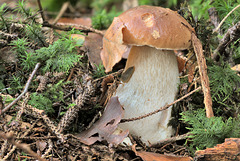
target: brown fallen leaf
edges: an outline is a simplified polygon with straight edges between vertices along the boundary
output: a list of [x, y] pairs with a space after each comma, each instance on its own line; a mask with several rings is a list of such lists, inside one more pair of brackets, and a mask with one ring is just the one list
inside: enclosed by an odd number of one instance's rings
[[132, 149], [136, 155], [140, 157], [145, 161], [191, 161], [194, 160], [190, 157], [176, 156], [165, 155], [151, 152], [141, 151], [136, 151], [135, 146], [137, 145], [133, 145], [132, 148]]
[[105, 103], [108, 96], [108, 94], [109, 84], [114, 82], [114, 76], [110, 74], [110, 75], [103, 79], [102, 84], [101, 82], [102, 89], [102, 93], [99, 99], [100, 101], [100, 105], [104, 105], [104, 103]]
[[103, 64], [101, 59], [100, 57], [100, 53], [102, 49], [102, 43], [103, 45], [102, 40], [103, 36], [99, 34], [93, 33], [88, 33], [88, 36], [85, 37], [85, 40], [84, 45], [87, 50], [87, 54], [91, 65], [95, 70], [96, 66], [95, 65]]
[[235, 161], [240, 160], [240, 138], [226, 138], [224, 143], [216, 145], [214, 148], [208, 148], [204, 150], [200, 150], [195, 153], [194, 161]]
[[38, 140], [37, 142], [36, 140], [36, 145], [38, 149], [42, 152], [46, 149], [47, 145], [47, 142], [45, 141]]
[[118, 97], [112, 97], [109, 101], [101, 118], [89, 129], [77, 135], [82, 143], [89, 145], [90, 145], [98, 141], [106, 140], [110, 145], [116, 145], [122, 142], [124, 138], [128, 136], [128, 130], [124, 131], [118, 135], [113, 134], [116, 129], [118, 124], [122, 118], [124, 113], [124, 111], [118, 100]]
[[236, 64], [238, 65], [233, 66], [231, 69], [235, 71], [240, 72], [240, 64]]
[[177, 59], [179, 72], [180, 73], [184, 70], [186, 62], [187, 61], [182, 58], [178, 56], [177, 55]]
[[194, 78], [194, 76], [196, 64], [192, 64], [188, 66], [188, 82], [191, 83], [192, 83], [192, 82]]

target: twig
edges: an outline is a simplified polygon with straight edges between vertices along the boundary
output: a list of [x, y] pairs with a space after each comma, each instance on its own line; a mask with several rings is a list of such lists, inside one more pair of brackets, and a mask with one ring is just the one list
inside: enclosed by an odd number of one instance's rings
[[43, 28], [44, 27], [48, 27], [59, 30], [68, 31], [72, 30], [73, 28], [77, 27], [82, 28], [78, 30], [81, 30], [83, 32], [92, 32], [97, 33], [101, 35], [104, 35], [104, 32], [87, 26], [74, 24], [70, 23], [58, 23], [55, 25], [51, 24], [47, 22], [46, 22], [42, 23]]
[[237, 6], [228, 13], [220, 23], [217, 28], [213, 30], [213, 33], [219, 30], [219, 29], [224, 22], [230, 15], [231, 14], [238, 8], [240, 7], [240, 4]]
[[47, 21], [46, 20], [44, 15], [42, 6], [40, 0], [37, 0], [38, 4], [38, 5], [40, 12], [43, 22]]
[[[52, 151], [53, 147], [53, 143], [51, 139], [49, 139], [48, 142], [49, 147], [46, 151], [42, 156], [43, 158], [47, 158], [47, 155]], [[52, 135], [50, 133], [49, 132], [48, 136]]]
[[91, 32], [97, 33], [101, 35], [104, 35], [104, 32], [99, 30], [95, 29], [94, 28], [83, 25], [70, 23], [57, 23], [57, 25], [64, 26], [68, 26], [81, 28], [86, 31]]
[[59, 13], [53, 22], [54, 26], [57, 22], [62, 16], [65, 12], [69, 6], [70, 4], [68, 0], [67, 2], [66, 2], [63, 4], [61, 9]]
[[8, 140], [8, 142], [12, 144], [18, 148], [22, 150], [36, 159], [42, 161], [46, 161], [46, 160], [42, 158], [38, 155], [36, 154], [38, 153], [33, 152], [30, 147], [26, 144], [20, 144], [14, 141], [14, 138], [12, 133], [4, 134], [6, 133], [0, 132], [0, 137], [6, 140]]
[[233, 27], [229, 28], [227, 32], [222, 39], [216, 50], [214, 52], [212, 56], [213, 59], [217, 61], [218, 61], [219, 57], [218, 53], [219, 51], [220, 55], [223, 55], [228, 56], [225, 49], [226, 49], [226, 48], [231, 42], [235, 41], [240, 38], [240, 33], [239, 35], [240, 29], [240, 21], [236, 23]]
[[28, 90], [28, 88], [33, 78], [37, 71], [40, 66], [40, 63], [37, 63], [27, 82], [25, 86], [24, 91], [12, 102], [6, 107], [2, 110], [1, 114], [2, 114], [9, 110], [13, 105], [17, 103]]
[[16, 140], [42, 140], [53, 139], [57, 139], [57, 137], [56, 136], [52, 136], [38, 137], [30, 137], [26, 136], [24, 137], [17, 137]]
[[44, 110], [40, 110], [29, 105], [26, 105], [25, 109], [24, 110], [25, 113], [30, 115], [34, 117], [43, 119], [44, 122], [48, 127], [57, 137], [61, 142], [64, 142], [66, 140], [64, 136], [64, 135], [59, 132], [54, 124], [48, 117], [45, 113]]
[[4, 140], [4, 142], [1, 146], [0, 160], [4, 159], [3, 158], [3, 154], [4, 155], [8, 145], [8, 141], [6, 140]]
[[8, 40], [10, 37], [10, 39], [14, 39], [18, 37], [18, 35], [16, 34], [12, 34], [6, 33], [0, 30], [0, 36], [3, 37]]
[[187, 137], [191, 135], [190, 133], [186, 133], [186, 134], [176, 136], [162, 140], [156, 144], [152, 145], [151, 147], [157, 148], [164, 144], [166, 144], [172, 142], [176, 142], [177, 141], [186, 139]]
[[123, 71], [123, 69], [118, 70], [117, 72], [111, 73], [102, 77], [98, 78], [94, 80], [93, 79], [93, 83], [94, 83], [109, 76], [109, 75], [113, 75], [113, 76], [121, 74]]
[[[219, 24], [219, 20], [218, 13], [215, 7], [210, 7], [212, 8], [208, 9], [208, 13], [212, 24], [213, 24], [215, 28], [217, 28]], [[220, 29], [219, 27], [219, 29], [214, 32], [216, 32], [217, 31], [221, 36], [222, 34], [222, 33]], [[215, 30], [214, 28], [213, 31]]]
[[159, 112], [167, 109], [171, 106], [184, 99], [197, 91], [201, 89], [201, 87], [199, 87], [194, 90], [190, 92], [182, 97], [167, 105], [163, 107], [162, 107], [159, 109], [149, 113], [142, 116], [132, 118], [128, 119], [123, 119], [119, 122], [121, 123], [133, 121], [142, 119], [157, 113]]

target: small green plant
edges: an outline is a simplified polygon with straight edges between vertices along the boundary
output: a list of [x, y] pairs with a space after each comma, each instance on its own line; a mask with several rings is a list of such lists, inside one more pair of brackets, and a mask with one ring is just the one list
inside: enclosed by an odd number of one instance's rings
[[[238, 46], [233, 54], [233, 59], [236, 64], [240, 64], [240, 47]], [[231, 48], [234, 48], [236, 44], [237, 45], [239, 43], [240, 39], [238, 39], [232, 46]]]
[[231, 70], [231, 67], [230, 69], [229, 65], [224, 64], [221, 66], [216, 65], [210, 66], [208, 67], [209, 71], [210, 86], [211, 88], [212, 96], [213, 100], [219, 102], [219, 101], [222, 102], [226, 101], [228, 98], [232, 96], [238, 87], [238, 83], [240, 82], [240, 78], [236, 73], [235, 71]]
[[53, 103], [49, 98], [49, 97], [42, 95], [44, 94], [32, 93], [30, 97], [30, 101], [29, 99], [28, 104], [29, 104], [37, 108], [37, 109], [44, 110], [46, 114], [51, 114], [55, 112], [52, 106], [52, 102]]
[[121, 12], [116, 12], [114, 8], [108, 13], [107, 13], [105, 9], [101, 11], [103, 12], [99, 13], [92, 17], [92, 24], [94, 28], [99, 29], [106, 29], [110, 26], [112, 22], [114, 17], [117, 17], [120, 13]]
[[44, 73], [48, 71], [55, 72], [68, 72], [73, 65], [79, 61], [79, 60], [82, 56], [78, 55], [75, 47], [80, 45], [78, 44], [80, 43], [76, 44], [71, 38], [63, 38], [59, 39], [52, 44], [47, 47], [43, 47], [39, 49], [34, 52], [32, 51], [27, 47], [28, 43], [26, 39], [22, 38], [14, 41], [10, 44], [14, 46], [13, 49], [18, 55], [20, 59], [20, 63], [24, 70], [32, 70], [36, 64], [36, 63], [41, 62], [43, 66], [42, 71]]
[[76, 45], [72, 39], [71, 38], [67, 39], [65, 38], [63, 38], [56, 41], [51, 45], [48, 46], [50, 47], [42, 47], [41, 49], [34, 51], [36, 52], [35, 56], [36, 56], [38, 61], [42, 62], [44, 64], [44, 68], [43, 66], [42, 70], [44, 73], [48, 71], [63, 72], [68, 72], [73, 65], [79, 61], [82, 56], [78, 55], [76, 49]]
[[28, 49], [29, 51], [29, 47], [26, 45], [29, 45], [29, 41], [28, 43], [26, 38], [19, 38], [16, 40], [14, 40], [9, 44], [13, 46], [12, 48], [12, 52], [13, 51], [19, 55], [24, 54]]
[[195, 111], [189, 111], [181, 113], [182, 117], [181, 121], [182, 120], [190, 126], [186, 128], [188, 129], [192, 135], [189, 136], [190, 139], [191, 137], [192, 145], [198, 149], [203, 149], [207, 147], [212, 147], [216, 145], [217, 144], [223, 143], [225, 138], [234, 137], [238, 138], [240, 135], [239, 130], [240, 132], [240, 122], [238, 118], [231, 118], [231, 117], [224, 121], [222, 117], [215, 117], [207, 118], [205, 114], [205, 110], [203, 109], [199, 109]]
[[[63, 109], [68, 110], [70, 108], [74, 107], [76, 104], [72, 103], [73, 104], [69, 104], [66, 108]], [[65, 111], [61, 112], [60, 111], [60, 116], [62, 116], [67, 112]]]
[[27, 70], [28, 71], [32, 70], [37, 63], [36, 57], [34, 57], [35, 53], [31, 52], [26, 52], [26, 50], [24, 55], [23, 53], [20, 57], [21, 63], [22, 68], [23, 66], [23, 70]]
[[19, 92], [23, 87], [22, 82], [22, 80], [20, 76], [16, 76], [14, 75], [10, 78], [9, 82], [10, 80], [10, 88], [8, 90], [9, 93], [12, 94]]
[[42, 47], [42, 46], [46, 47], [47, 46], [46, 39], [46, 38], [43, 33], [42, 29], [42, 25], [34, 23], [30, 24], [31, 25], [27, 24], [26, 23], [24, 30], [25, 32], [27, 37], [35, 43]]
[[0, 29], [5, 30], [3, 29], [8, 29], [8, 28], [5, 18], [3, 17], [6, 10], [7, 9], [5, 9], [7, 5], [5, 4], [7, 3], [3, 3], [0, 7], [0, 21], [1, 19], [0, 24]]
[[31, 17], [33, 18], [30, 18], [34, 21], [36, 20], [31, 16], [33, 16], [33, 10], [32, 12], [31, 8], [28, 8], [27, 10], [26, 5], [26, 1], [24, 0], [19, 0], [17, 6], [15, 10], [16, 11], [25, 18]]
[[28, 103], [33, 106], [41, 110], [43, 110], [48, 114], [53, 114], [55, 111], [52, 106], [54, 102], [64, 102], [64, 94], [63, 90], [64, 86], [70, 83], [71, 82], [64, 82], [64, 80], [61, 80], [55, 84], [49, 84], [47, 90], [42, 93], [32, 93], [30, 97], [30, 99]]
[[104, 65], [100, 63], [99, 65], [94, 64], [96, 68], [97, 69], [93, 71], [93, 78], [98, 78], [102, 77], [106, 75], [104, 66], [102, 66]]

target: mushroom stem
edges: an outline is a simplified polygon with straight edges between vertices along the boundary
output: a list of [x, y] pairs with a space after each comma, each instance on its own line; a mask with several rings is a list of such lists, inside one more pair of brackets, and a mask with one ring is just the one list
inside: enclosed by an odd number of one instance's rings
[[[117, 88], [116, 94], [119, 98], [121, 104], [125, 110], [124, 118], [130, 118], [140, 116], [153, 111], [170, 103], [173, 102], [178, 90], [179, 78], [178, 66], [177, 59], [173, 51], [169, 50], [159, 50], [155, 48], [146, 46], [133, 46], [130, 51], [125, 69], [125, 71], [130, 67], [135, 67], [135, 70], [130, 79], [127, 83], [123, 83]], [[141, 140], [148, 145], [150, 144], [154, 144], [161, 140], [171, 137], [174, 131], [173, 131], [172, 127], [168, 125], [171, 115], [172, 108], [171, 107], [166, 110], [160, 112], [156, 114], [143, 119], [131, 122], [127, 122], [119, 125], [124, 129], [129, 129], [130, 133], [137, 136], [141, 137]]]

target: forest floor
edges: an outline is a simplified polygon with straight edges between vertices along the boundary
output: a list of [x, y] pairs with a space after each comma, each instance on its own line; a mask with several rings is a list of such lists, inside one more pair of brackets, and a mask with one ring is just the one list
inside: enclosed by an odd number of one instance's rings
[[[240, 56], [234, 56], [234, 52], [239, 52], [239, 38], [240, 22], [233, 24], [223, 31], [221, 38], [211, 34], [212, 30], [220, 24], [217, 15], [210, 15], [208, 26], [202, 22], [193, 22], [192, 18], [189, 23], [198, 29], [197, 33], [203, 42], [204, 53], [207, 60], [207, 65], [210, 65], [209, 74], [211, 91], [213, 96], [213, 110], [216, 116], [210, 125], [206, 125], [199, 131], [195, 133], [196, 128], [200, 129], [200, 123], [205, 121], [205, 111], [187, 115], [179, 114], [189, 110], [204, 109], [203, 99], [204, 95], [200, 89], [201, 83], [196, 59], [191, 53], [187, 56], [185, 51], [177, 52], [185, 59], [192, 63], [190, 68], [184, 70], [181, 74], [181, 82], [177, 98], [188, 96], [174, 103], [175, 115], [175, 120], [176, 134], [171, 138], [161, 141], [157, 144], [148, 147], [138, 138], [129, 134], [128, 137], [133, 145], [114, 144], [116, 140], [121, 139], [123, 134], [115, 134], [110, 130], [115, 129], [122, 118], [123, 110], [104, 110], [107, 105], [117, 103], [112, 96], [120, 82], [120, 78], [127, 60], [122, 60], [116, 65], [111, 73], [106, 74], [100, 56], [102, 41], [105, 31], [93, 28], [91, 9], [72, 5], [68, 2], [63, 3], [59, 12], [50, 12], [42, 8], [40, 0], [29, 3], [15, 1], [11, 2], [0, 0], [0, 19], [0, 106], [0, 160], [150, 160], [194, 160], [201, 160], [205, 152], [194, 153], [199, 149], [203, 149], [223, 143], [225, 138], [240, 137], [237, 126], [239, 125], [238, 117], [239, 111], [239, 85], [240, 79], [239, 75], [240, 69], [239, 63]], [[238, 150], [239, 140], [230, 139], [225, 141], [233, 146], [231, 151], [224, 150], [225, 144], [221, 144], [222, 149], [215, 152], [224, 151], [225, 156], [238, 158]], [[210, 140], [200, 144], [196, 138], [202, 138], [201, 133]], [[112, 129], [104, 129], [105, 125], [112, 124], [111, 120], [118, 120]], [[217, 128], [224, 134], [220, 135], [211, 134], [211, 132], [217, 133]], [[219, 126], [212, 130], [214, 122]], [[211, 44], [210, 39], [214, 39], [216, 44]], [[200, 122], [198, 127], [194, 126], [195, 122]], [[202, 118], [199, 120], [194, 121], [195, 117]], [[216, 50], [209, 49], [214, 45]], [[218, 75], [212, 73], [219, 71]], [[107, 139], [110, 135], [113, 139]], [[118, 7], [123, 4], [116, 4]], [[200, 137], [190, 137], [195, 135]], [[218, 33], [222, 32], [219, 28]], [[218, 156], [222, 157], [222, 153]]]

